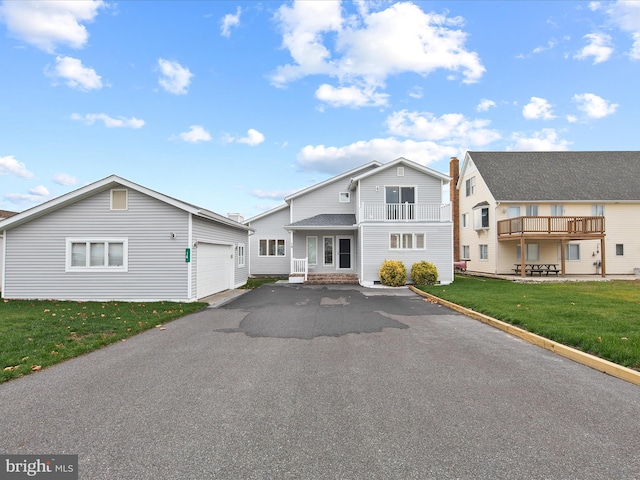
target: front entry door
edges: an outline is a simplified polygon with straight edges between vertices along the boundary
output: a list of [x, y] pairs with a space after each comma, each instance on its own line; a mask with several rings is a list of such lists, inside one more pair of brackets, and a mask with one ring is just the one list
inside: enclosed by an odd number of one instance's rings
[[338, 269], [351, 269], [351, 238], [341, 237], [343, 238], [338, 238]]

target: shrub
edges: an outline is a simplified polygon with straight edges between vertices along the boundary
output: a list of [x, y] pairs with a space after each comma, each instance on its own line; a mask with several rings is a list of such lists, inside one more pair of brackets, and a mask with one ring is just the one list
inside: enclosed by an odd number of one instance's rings
[[380, 268], [379, 273], [380, 280], [383, 285], [396, 287], [399, 286], [403, 286], [406, 284], [407, 276], [406, 268], [401, 261], [391, 260], [385, 260]]
[[413, 264], [411, 270], [411, 276], [415, 285], [436, 285], [438, 278], [438, 272], [436, 266], [432, 263], [425, 261], [421, 261]]

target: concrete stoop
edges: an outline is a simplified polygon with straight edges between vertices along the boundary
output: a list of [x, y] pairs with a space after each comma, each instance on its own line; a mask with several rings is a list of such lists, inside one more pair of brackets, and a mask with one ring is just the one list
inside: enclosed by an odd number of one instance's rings
[[323, 274], [317, 273], [319, 274], [308, 274], [306, 284], [316, 285], [327, 284], [359, 284], [358, 274], [329, 273]]

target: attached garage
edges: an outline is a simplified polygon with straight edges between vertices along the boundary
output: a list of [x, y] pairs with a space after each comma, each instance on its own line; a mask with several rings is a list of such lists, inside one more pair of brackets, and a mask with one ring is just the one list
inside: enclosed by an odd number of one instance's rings
[[229, 245], [220, 244], [202, 243], [199, 242], [197, 246], [197, 295], [199, 299], [228, 289], [233, 287], [233, 272], [234, 268], [233, 247]]

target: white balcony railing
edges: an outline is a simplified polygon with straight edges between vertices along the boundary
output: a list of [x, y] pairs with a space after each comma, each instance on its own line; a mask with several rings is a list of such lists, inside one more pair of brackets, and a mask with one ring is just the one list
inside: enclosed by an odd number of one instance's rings
[[293, 258], [291, 264], [291, 268], [290, 277], [297, 276], [302, 276], [304, 279], [304, 281], [307, 281], [308, 275], [308, 258], [299, 259]]
[[423, 222], [427, 221], [440, 222], [451, 221], [451, 208], [450, 204], [412, 203], [397, 204], [379, 203], [362, 203], [360, 209], [360, 222], [370, 222], [374, 221], [393, 222]]

